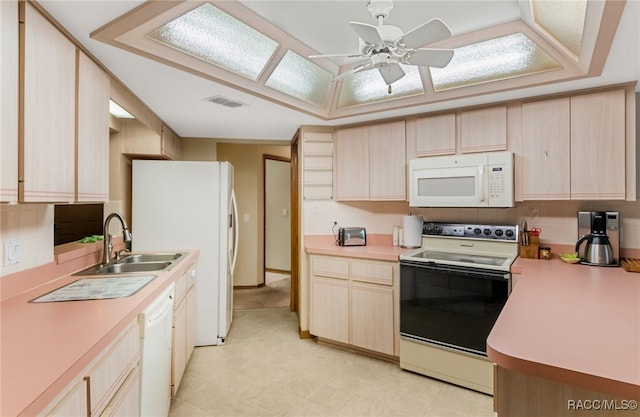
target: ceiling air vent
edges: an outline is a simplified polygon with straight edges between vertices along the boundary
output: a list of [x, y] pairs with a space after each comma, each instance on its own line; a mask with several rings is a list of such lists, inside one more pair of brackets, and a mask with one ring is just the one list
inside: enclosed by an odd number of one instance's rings
[[247, 105], [246, 103], [241, 102], [229, 99], [219, 95], [215, 95], [217, 96], [213, 96], [202, 99], [204, 100], [215, 104], [219, 104], [227, 107], [234, 108], [235, 108]]

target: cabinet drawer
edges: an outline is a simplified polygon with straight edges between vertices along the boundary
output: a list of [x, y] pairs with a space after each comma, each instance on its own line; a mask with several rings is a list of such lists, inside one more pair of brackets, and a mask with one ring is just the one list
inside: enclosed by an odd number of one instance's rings
[[368, 282], [387, 285], [393, 285], [393, 264], [388, 262], [365, 261], [355, 260], [351, 260], [351, 279], [355, 281]]
[[319, 256], [314, 256], [311, 260], [311, 269], [312, 275], [319, 276], [323, 276], [348, 280], [349, 274], [349, 260], [345, 258], [339, 258]]
[[80, 380], [73, 384], [69, 392], [60, 400], [56, 402], [52, 409], [44, 414], [48, 417], [53, 417], [58, 416], [62, 417], [67, 416], [82, 416], [87, 414], [87, 392], [86, 381]]
[[140, 350], [139, 331], [137, 322], [133, 322], [125, 330], [120, 338], [109, 348], [107, 352], [89, 372], [87, 378], [88, 383], [91, 415], [99, 414], [111, 400], [139, 358]]
[[100, 415], [100, 417], [134, 416], [140, 415], [140, 392], [139, 388], [140, 384], [140, 380], [139, 367], [136, 366], [129, 374], [118, 391], [105, 409]]

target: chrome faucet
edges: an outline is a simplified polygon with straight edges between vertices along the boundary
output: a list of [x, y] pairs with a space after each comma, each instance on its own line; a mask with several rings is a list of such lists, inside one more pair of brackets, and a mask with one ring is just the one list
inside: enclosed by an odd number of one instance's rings
[[113, 249], [113, 245], [111, 241], [112, 236], [108, 231], [110, 222], [114, 217], [118, 219], [122, 225], [123, 237], [124, 242], [131, 242], [132, 238], [131, 234], [125, 221], [120, 214], [116, 213], [110, 213], [105, 220], [103, 231], [104, 241], [102, 265], [106, 265], [111, 263], [111, 253]]

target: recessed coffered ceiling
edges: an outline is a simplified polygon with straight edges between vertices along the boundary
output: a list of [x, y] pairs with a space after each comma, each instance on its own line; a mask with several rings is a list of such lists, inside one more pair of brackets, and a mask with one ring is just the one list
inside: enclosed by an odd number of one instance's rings
[[[41, 2], [44, 8], [181, 136], [196, 137], [288, 140], [300, 124], [334, 125], [438, 110], [487, 101], [489, 95], [509, 97], [526, 96], [535, 87], [544, 93], [566, 90], [578, 80], [592, 80], [593, 85], [602, 85], [607, 61], [616, 60], [609, 52], [615, 40], [630, 33], [638, 34], [636, 17], [635, 28], [629, 28], [627, 13], [638, 13], [638, 5], [619, 1], [396, 1], [385, 23], [408, 30], [434, 17], [442, 19], [451, 29], [452, 37], [429, 46], [454, 49], [455, 53], [450, 65], [442, 69], [406, 66], [407, 76], [392, 84], [394, 94], [388, 94], [386, 85], [376, 69], [351, 75], [336, 81], [330, 80], [353, 67], [353, 60], [342, 58], [309, 60], [308, 56], [314, 54], [352, 53], [358, 50], [357, 36], [348, 26], [349, 20], [375, 24], [365, 1], [226, 1], [105, 2], [101, 1]], [[174, 43], [168, 28], [198, 12], [238, 23], [243, 34], [226, 37], [224, 31], [206, 30], [214, 43], [210, 50], [193, 42], [191, 32], [178, 32], [179, 44]], [[240, 50], [229, 49], [231, 59], [241, 54], [240, 64], [249, 63], [256, 66], [248, 74], [230, 64], [209, 59], [212, 54], [231, 46], [228, 41], [240, 37]], [[237, 108], [219, 109], [206, 100], [211, 95], [247, 104]], [[628, 82], [638, 78], [637, 55], [632, 70], [611, 82]], [[638, 50], [637, 40], [630, 46]]]

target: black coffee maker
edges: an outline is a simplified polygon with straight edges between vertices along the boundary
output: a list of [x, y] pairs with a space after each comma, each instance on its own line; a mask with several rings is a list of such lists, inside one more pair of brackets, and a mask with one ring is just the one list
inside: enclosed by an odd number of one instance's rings
[[[578, 212], [578, 220], [579, 232], [584, 229], [584, 225], [588, 215], [589, 225], [589, 233], [582, 234], [576, 244], [575, 251], [579, 253], [580, 259], [583, 264], [599, 266], [617, 266], [619, 262], [618, 254], [619, 244], [618, 240], [615, 253], [607, 232], [609, 228], [614, 229], [617, 239], [619, 227], [619, 216], [617, 212], [610, 212], [594, 211], [592, 212]], [[584, 250], [581, 250], [581, 245], [585, 242]]]

